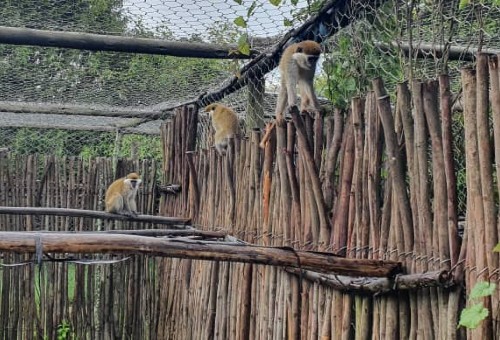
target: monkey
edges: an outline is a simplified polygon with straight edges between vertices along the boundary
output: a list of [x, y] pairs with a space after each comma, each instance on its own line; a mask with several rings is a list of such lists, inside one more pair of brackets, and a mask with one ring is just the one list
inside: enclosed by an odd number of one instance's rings
[[239, 125], [238, 118], [235, 112], [230, 108], [220, 103], [213, 103], [206, 106], [204, 111], [207, 112], [211, 115], [212, 123], [213, 127], [215, 131], [214, 138], [214, 144], [219, 154], [219, 155], [223, 156], [226, 152], [227, 147], [228, 143], [228, 138], [232, 138], [239, 135]]
[[137, 217], [137, 211], [136, 198], [139, 185], [142, 181], [137, 173], [133, 172], [122, 178], [115, 180], [108, 188], [105, 195], [105, 204], [107, 212], [125, 215], [131, 217]]
[[320, 46], [317, 42], [310, 40], [306, 40], [301, 42], [292, 44], [285, 49], [280, 60], [279, 68], [281, 79], [281, 85], [275, 112], [276, 116], [276, 120], [271, 129], [267, 130], [259, 146], [264, 147], [276, 122], [281, 123], [284, 119], [284, 112], [287, 107], [297, 106], [297, 85], [299, 89], [301, 100], [300, 112], [309, 110], [318, 111], [320, 107], [313, 85], [317, 62], [322, 51]]

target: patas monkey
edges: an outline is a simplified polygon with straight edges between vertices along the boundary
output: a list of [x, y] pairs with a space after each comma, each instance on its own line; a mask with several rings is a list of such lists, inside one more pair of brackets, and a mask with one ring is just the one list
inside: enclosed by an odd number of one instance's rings
[[[317, 42], [310, 40], [306, 40], [289, 46], [285, 49], [279, 63], [279, 67], [281, 79], [281, 86], [277, 101], [276, 112], [276, 122], [283, 122], [285, 108], [297, 105], [297, 85], [301, 98], [300, 112], [311, 110], [318, 111], [320, 108], [314, 89], [313, 84], [316, 67], [317, 62], [321, 53], [321, 47]], [[269, 138], [272, 128], [267, 131], [260, 144], [261, 147], [265, 147], [265, 144]]]
[[130, 173], [125, 177], [115, 180], [108, 188], [105, 195], [106, 212], [120, 214], [128, 216], [137, 216], [137, 211], [136, 198], [139, 185], [142, 181], [137, 173]]
[[212, 124], [215, 131], [214, 140], [214, 144], [218, 152], [221, 156], [225, 154], [228, 143], [228, 138], [236, 137], [239, 133], [239, 125], [238, 118], [235, 112], [230, 108], [222, 104], [218, 103], [214, 103], [205, 107], [205, 111], [211, 115]]

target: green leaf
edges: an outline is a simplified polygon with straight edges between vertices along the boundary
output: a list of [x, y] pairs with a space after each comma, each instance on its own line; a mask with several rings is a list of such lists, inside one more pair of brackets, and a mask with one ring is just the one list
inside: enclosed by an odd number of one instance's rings
[[246, 55], [250, 55], [250, 46], [248, 40], [248, 38], [246, 34], [245, 34], [241, 36], [238, 41], [238, 51], [243, 54]]
[[291, 0], [291, 4], [295, 6], [298, 4], [298, 0]]
[[238, 3], [240, 6], [242, 4], [243, 0], [234, 0], [234, 2]]
[[460, 0], [459, 7], [459, 9], [462, 9], [466, 7], [470, 2], [470, 0]]
[[270, 3], [275, 6], [279, 6], [281, 2], [281, 0], [269, 0]]
[[499, 243], [494, 247], [493, 251], [496, 252], [500, 252], [500, 243]]
[[496, 288], [496, 284], [484, 281], [481, 281], [476, 283], [472, 290], [470, 294], [469, 299], [475, 299], [483, 297], [492, 295]]
[[234, 23], [238, 26], [244, 28], [248, 27], [247, 26], [247, 23], [243, 17], [242, 16], [238, 16], [240, 17], [235, 18]]
[[252, 16], [253, 15], [255, 10], [257, 7], [257, 1], [253, 1], [253, 2], [250, 7], [247, 11], [247, 16], [248, 18]]
[[293, 26], [293, 22], [290, 20], [286, 18], [285, 17], [283, 23], [285, 27], [289, 27]]
[[463, 326], [470, 329], [474, 329], [478, 327], [478, 326], [484, 319], [488, 317], [489, 311], [480, 303], [467, 308], [463, 309], [461, 313], [459, 322], [459, 326]]

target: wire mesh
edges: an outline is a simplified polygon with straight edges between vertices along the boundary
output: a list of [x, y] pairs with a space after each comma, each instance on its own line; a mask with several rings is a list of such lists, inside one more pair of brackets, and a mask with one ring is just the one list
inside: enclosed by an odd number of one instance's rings
[[[499, 20], [500, 8], [497, 1], [421, 0], [395, 0], [379, 1], [356, 0], [344, 2], [352, 9], [332, 16], [334, 35], [330, 37], [319, 34], [325, 49], [315, 81], [318, 95], [337, 107], [348, 107], [351, 98], [368, 90], [373, 77], [382, 76], [389, 89], [402, 80], [433, 78], [444, 72], [450, 73], [454, 95], [459, 93], [459, 69], [472, 61], [476, 51], [500, 52]], [[160, 110], [197, 98], [200, 94], [215, 91], [228, 83], [244, 65], [246, 61], [192, 58], [112, 52], [100, 52], [62, 48], [8, 45], [0, 45], [0, 102], [74, 104], [86, 106], [103, 105], [134, 110]], [[269, 1], [237, 1], [95, 0], [62, 1], [6, 0], [0, 8], [0, 25], [12, 27], [162, 39], [168, 41], [213, 43], [224, 47], [233, 47], [246, 36], [251, 48], [267, 53], [287, 32], [300, 26], [323, 8], [330, 6], [336, 1], [278, 1], [277, 7]], [[133, 132], [128, 138], [140, 145], [145, 139], [149, 148], [159, 147], [154, 151], [144, 151], [142, 155], [159, 157], [160, 149], [158, 139], [160, 121], [97, 116], [37, 114], [35, 110], [29, 113], [2, 112], [0, 122], [0, 147], [21, 153], [40, 153], [55, 152], [68, 155], [87, 155], [106, 156], [117, 149], [117, 134]], [[222, 101], [236, 110], [245, 123], [245, 128], [261, 127], [273, 114], [279, 82], [278, 70], [266, 70], [263, 84], [247, 87], [226, 96]], [[463, 150], [463, 134], [457, 117], [455, 134], [457, 151]], [[463, 152], [456, 152], [457, 165], [464, 166]], [[200, 131], [208, 131], [209, 119], [202, 119]], [[207, 145], [210, 141], [200, 135], [199, 145]], [[135, 150], [125, 147], [118, 152], [129, 154]], [[464, 206], [465, 192], [460, 204]]]

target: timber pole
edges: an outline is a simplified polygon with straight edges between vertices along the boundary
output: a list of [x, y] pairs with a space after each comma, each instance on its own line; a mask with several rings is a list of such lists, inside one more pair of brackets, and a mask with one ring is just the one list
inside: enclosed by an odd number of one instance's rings
[[289, 248], [266, 247], [243, 244], [206, 243], [202, 241], [191, 241], [173, 240], [133, 235], [93, 233], [66, 233], [0, 232], [0, 251], [27, 253], [43, 252], [50, 253], [111, 253], [144, 254], [167, 257], [220, 261], [237, 262], [290, 267], [342, 275], [374, 277], [390, 277], [401, 272], [401, 263], [393, 261], [387, 261], [343, 258], [330, 253], [300, 251]]

